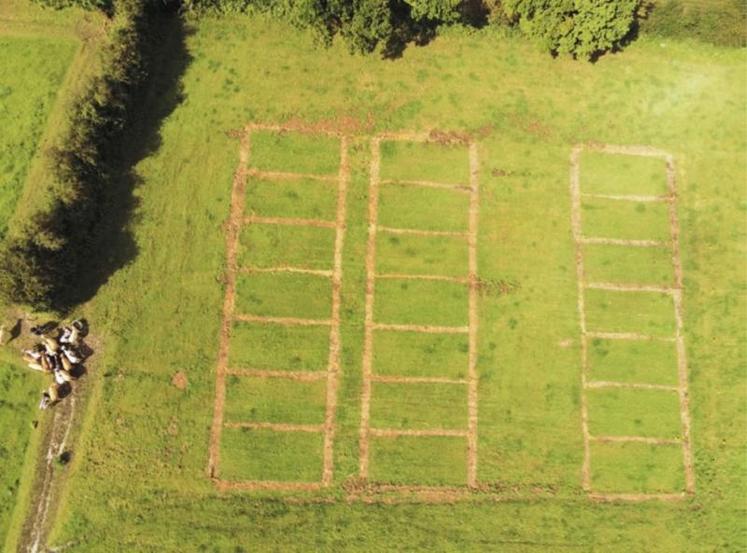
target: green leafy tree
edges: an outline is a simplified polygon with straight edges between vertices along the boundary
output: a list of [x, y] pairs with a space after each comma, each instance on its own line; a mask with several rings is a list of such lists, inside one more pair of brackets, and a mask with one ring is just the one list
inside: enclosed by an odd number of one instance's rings
[[641, 0], [504, 0], [503, 8], [509, 19], [518, 23], [522, 31], [539, 42], [543, 47], [554, 53], [561, 54], [568, 54], [585, 59], [593, 59], [596, 55], [615, 48], [631, 31]]

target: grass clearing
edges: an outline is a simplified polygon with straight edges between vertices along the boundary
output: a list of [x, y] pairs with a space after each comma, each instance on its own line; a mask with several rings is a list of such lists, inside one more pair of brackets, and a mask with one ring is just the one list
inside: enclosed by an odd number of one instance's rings
[[588, 244], [583, 246], [584, 256], [584, 266], [587, 282], [606, 282], [628, 284], [642, 284], [664, 286], [674, 286], [674, 273], [671, 252], [668, 248], [643, 248], [612, 245], [596, 245]]
[[634, 383], [669, 385], [674, 386], [678, 384], [676, 346], [675, 342], [667, 342], [652, 340], [614, 340], [594, 339], [590, 341], [589, 354], [589, 363], [591, 380]]
[[236, 313], [265, 316], [325, 319], [330, 317], [332, 288], [331, 281], [328, 277], [306, 274], [284, 273], [253, 273], [240, 275], [237, 280]]
[[256, 378], [244, 376], [229, 376], [227, 381], [225, 413], [224, 417], [226, 422], [262, 422], [296, 424], [323, 424], [326, 402], [326, 381], [305, 382], [278, 378]]
[[374, 382], [373, 387], [373, 394], [371, 406], [371, 426], [376, 428], [413, 429], [451, 429], [464, 430], [467, 425], [467, 385], [453, 384], [410, 383], [406, 384]]
[[409, 235], [405, 234], [400, 235], [381, 233], [377, 235], [376, 252], [376, 274], [438, 275], [456, 277], [466, 277], [468, 264], [468, 248], [465, 240], [461, 237]]
[[220, 475], [222, 479], [242, 481], [254, 480], [315, 482], [320, 479], [322, 468], [322, 435], [314, 433], [292, 432], [277, 432], [269, 430], [240, 428], [225, 428], [222, 433], [221, 452], [221, 470]]
[[267, 217], [289, 217], [328, 220], [334, 220], [336, 215], [337, 191], [334, 184], [323, 181], [304, 179], [275, 180], [256, 178], [249, 178], [246, 189], [245, 210], [246, 215], [257, 215]]
[[457, 437], [443, 437], [439, 436], [423, 437], [399, 436], [391, 437], [373, 438], [371, 448], [371, 477], [377, 482], [410, 485], [464, 485], [466, 481], [466, 439]]
[[441, 183], [469, 185], [469, 163], [467, 147], [463, 145], [449, 146], [431, 142], [387, 141], [382, 141], [381, 146], [381, 179], [424, 181], [433, 181]]
[[591, 237], [633, 240], [651, 240], [668, 241], [670, 237], [670, 225], [668, 207], [665, 203], [633, 202], [595, 198], [583, 198], [581, 203], [583, 231], [584, 236]]
[[595, 436], [639, 436], [663, 439], [677, 439], [681, 437], [681, 426], [679, 404], [679, 398], [676, 392], [668, 391], [620, 388], [587, 390], [587, 399], [589, 407], [589, 424], [591, 434]]
[[586, 193], [618, 195], [639, 195], [658, 196], [668, 194], [665, 161], [661, 158], [632, 155], [621, 155], [584, 151], [581, 155], [580, 165], [581, 171], [580, 176], [581, 190]]
[[590, 331], [609, 332], [629, 332], [665, 338], [673, 338], [675, 330], [674, 308], [671, 295], [655, 292], [627, 292], [591, 289], [585, 292], [586, 298], [586, 314], [587, 326]]
[[380, 330], [375, 332], [373, 355], [373, 372], [379, 375], [445, 377], [462, 379], [466, 377], [468, 362], [468, 340], [465, 335], [453, 334], [434, 334]]
[[266, 224], [250, 224], [241, 230], [238, 259], [239, 265], [244, 267], [271, 268], [288, 266], [316, 270], [331, 270], [333, 258], [335, 231], [330, 228]]
[[270, 370], [317, 371], [326, 369], [329, 346], [329, 329], [325, 327], [304, 327], [238, 322], [233, 325], [230, 346], [230, 366], [238, 368], [246, 368]]
[[250, 166], [265, 171], [291, 172], [333, 176], [337, 176], [340, 159], [340, 146], [338, 138], [333, 137], [287, 131], [280, 132], [259, 130], [251, 133], [251, 149]]
[[637, 443], [598, 443], [591, 445], [592, 465], [592, 484], [594, 491], [620, 493], [672, 493], [681, 492], [684, 488], [684, 474], [681, 448], [677, 446], [660, 446]]
[[384, 185], [380, 188], [378, 220], [379, 225], [388, 227], [427, 230], [459, 232], [466, 232], [468, 228], [468, 216], [469, 196], [461, 192], [415, 186]]
[[380, 280], [376, 282], [375, 288], [376, 298], [374, 306], [374, 321], [382, 323], [445, 326], [466, 326], [468, 319], [468, 289], [464, 284], [438, 281], [392, 279]]

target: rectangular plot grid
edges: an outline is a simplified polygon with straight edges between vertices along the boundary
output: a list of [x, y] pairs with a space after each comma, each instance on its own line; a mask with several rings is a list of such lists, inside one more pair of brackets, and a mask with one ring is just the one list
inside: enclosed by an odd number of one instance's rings
[[[440, 147], [426, 134], [390, 133], [372, 138], [369, 195], [369, 220], [366, 262], [366, 281], [361, 418], [359, 442], [359, 476], [381, 491], [426, 491], [473, 488], [477, 486], [477, 341], [478, 313], [477, 240], [479, 199], [477, 144], [451, 146], [450, 153], [456, 155], [463, 151], [463, 177], [464, 183], [448, 183], [416, 179], [382, 178], [381, 161], [384, 147]], [[374, 365], [374, 342], [376, 334], [405, 339], [432, 336], [435, 340], [463, 335], [468, 345], [467, 362], [462, 374], [394, 374], [397, 370], [378, 373]], [[436, 259], [434, 272], [420, 269], [411, 273], [396, 271], [377, 271], [377, 237], [392, 243], [410, 239], [462, 241], [468, 252], [463, 275], [451, 274]], [[407, 202], [395, 201], [386, 205], [404, 209], [405, 227], [380, 225], [382, 193], [396, 189], [404, 194], [415, 193], [426, 195], [453, 193], [461, 221], [444, 231], [445, 220], [430, 221], [436, 228], [409, 228], [409, 220], [421, 220], [414, 227], [423, 226], [423, 215], [408, 211]], [[425, 292], [424, 303], [405, 297], [400, 302], [383, 296], [389, 302], [390, 310], [375, 316], [375, 293], [377, 284], [388, 291]], [[428, 320], [385, 321], [376, 318], [392, 318], [392, 302], [398, 305], [399, 314], [436, 306], [436, 313], [443, 319], [429, 325]], [[451, 325], [454, 310], [435, 289], [439, 286], [451, 287], [451, 302], [464, 303], [465, 325]], [[377, 453], [391, 456], [389, 467], [394, 477], [381, 476]], [[403, 407], [410, 412], [398, 418], [390, 412], [390, 406]], [[424, 422], [430, 411], [443, 418], [438, 423]], [[406, 160], [393, 172], [412, 170], [413, 164]], [[424, 478], [420, 470], [431, 471], [431, 479]], [[445, 476], [455, 465], [457, 476]], [[447, 444], [460, 442], [464, 445], [449, 449]], [[377, 415], [385, 422], [375, 425]], [[394, 270], [397, 263], [388, 265]], [[410, 446], [402, 450], [402, 443]]]
[[[591, 498], [604, 501], [626, 500], [677, 499], [693, 493], [695, 488], [689, 412], [688, 379], [684, 340], [682, 295], [683, 285], [676, 200], [675, 166], [671, 155], [648, 146], [574, 146], [571, 155], [572, 232], [575, 240], [582, 365], [581, 377], [582, 387], [581, 407], [584, 450], [582, 485]], [[663, 193], [639, 193], [641, 184], [634, 174], [623, 169], [632, 165], [661, 171], [659, 178], [649, 180]], [[598, 214], [600, 202], [606, 202], [611, 214], [623, 211], [629, 214], [618, 229], [610, 228]], [[652, 222], [660, 215], [665, 226], [649, 225], [662, 230], [657, 237], [647, 236], [648, 228], [642, 228], [635, 215]], [[663, 261], [648, 272], [624, 261], [631, 259], [645, 260], [659, 255]], [[605, 249], [604, 262], [596, 266], [604, 281], [596, 280], [591, 255], [601, 248]], [[637, 189], [635, 195], [608, 189], [629, 178], [629, 188]], [[629, 281], [659, 278], [655, 284]], [[609, 236], [617, 230], [628, 237]]]
[[[340, 314], [342, 270], [342, 250], [345, 231], [346, 193], [349, 178], [347, 137], [335, 133], [313, 132], [270, 125], [250, 124], [245, 127], [241, 140], [239, 164], [234, 177], [229, 221], [226, 232], [227, 252], [226, 286], [216, 376], [216, 394], [209, 455], [208, 473], [219, 489], [272, 490], [314, 490], [329, 486], [333, 479], [333, 448], [340, 365]], [[235, 330], [236, 324], [277, 333], [329, 328], [327, 368], [295, 370], [284, 367], [235, 366], [230, 356], [231, 340], [242, 338]], [[328, 318], [310, 318], [236, 312], [248, 308], [236, 303], [243, 277], [269, 275], [294, 278], [319, 278], [329, 282], [331, 293], [331, 311]], [[330, 229], [334, 234], [333, 251], [329, 251], [330, 269], [280, 263], [276, 267], [269, 263], [253, 265], [242, 260], [240, 254], [242, 231], [260, 228], [283, 238], [282, 230], [295, 228]], [[329, 183], [336, 197], [335, 220], [296, 217], [266, 216], [244, 212], [248, 178], [276, 184], [319, 182]], [[250, 154], [258, 145], [252, 145], [257, 133], [281, 139], [288, 133], [303, 137], [309, 144], [318, 139], [339, 140], [339, 169], [337, 174], [330, 174], [260, 170], [250, 160]], [[232, 400], [230, 381], [249, 384], [249, 389], [255, 388], [253, 396], [262, 396], [264, 390], [276, 388], [282, 396], [290, 396], [300, 402], [309, 397], [309, 391], [322, 387], [324, 410], [318, 424], [288, 423], [277, 420], [299, 408], [295, 405], [283, 406], [266, 397], [257, 399], [257, 409], [226, 409], [226, 402]], [[237, 457], [251, 460], [254, 455], [269, 454], [272, 461], [260, 459], [251, 465], [256, 470], [286, 470], [282, 478], [222, 476], [227, 470], [226, 459], [221, 463], [221, 450], [226, 447], [225, 431], [240, 433], [234, 441], [242, 445]], [[301, 469], [295, 460], [307, 458], [309, 448], [318, 454], [321, 448], [321, 471]], [[273, 359], [272, 355], [261, 351], [273, 347], [269, 340], [253, 339], [247, 347], [261, 359]], [[291, 158], [302, 169], [310, 164], [303, 162], [308, 153], [291, 151]], [[262, 147], [282, 160], [287, 151], [278, 152], [277, 142]], [[223, 420], [236, 412], [252, 414], [252, 420]], [[239, 388], [237, 404], [239, 408], [250, 394]], [[292, 302], [290, 309], [306, 307]], [[272, 421], [254, 420], [271, 415]], [[268, 287], [260, 280], [259, 291]]]

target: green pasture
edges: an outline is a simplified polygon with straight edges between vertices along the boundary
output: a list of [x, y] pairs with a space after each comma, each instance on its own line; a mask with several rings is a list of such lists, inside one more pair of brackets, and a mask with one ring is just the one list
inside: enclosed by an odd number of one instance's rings
[[[486, 32], [448, 31], [426, 47], [410, 47], [399, 60], [347, 56], [342, 43], [318, 50], [308, 35], [263, 18], [234, 17], [193, 21], [182, 45], [189, 63], [177, 83], [159, 72], [141, 116], [158, 119], [158, 145], [136, 166], [138, 210], [132, 228], [138, 255], [114, 275], [85, 310], [105, 345], [98, 356], [84, 420], [49, 545], [75, 544], [74, 551], [495, 551], [743, 550], [747, 545], [744, 439], [745, 181], [745, 52], [683, 43], [641, 40], [593, 65], [548, 57], [520, 40]], [[346, 230], [343, 254], [341, 353], [332, 487], [316, 493], [219, 492], [207, 476], [225, 267], [225, 228], [240, 149], [234, 131], [251, 122], [275, 124], [292, 120], [327, 129], [339, 122], [350, 135]], [[460, 502], [430, 505], [411, 500], [395, 504], [347, 501], [347, 491], [357, 489], [371, 138], [376, 132], [417, 132], [432, 129], [472, 134], [477, 144], [479, 161], [478, 271], [481, 283], [478, 340], [478, 479], [486, 490]], [[650, 145], [675, 156], [684, 282], [685, 340], [688, 355], [697, 493], [680, 502], [595, 503], [581, 489], [581, 359], [569, 174], [571, 148], [583, 142]], [[469, 196], [464, 191], [409, 187], [403, 180], [469, 184], [469, 159], [464, 144], [421, 144], [384, 139], [381, 144], [381, 179], [380, 194], [379, 225], [401, 228], [466, 232]], [[220, 477], [231, 480], [319, 481], [322, 469], [322, 434], [228, 427], [222, 431]], [[448, 436], [383, 436], [370, 439], [370, 477], [380, 484], [461, 485], [466, 482], [467, 439]], [[323, 372], [329, 360], [329, 329], [238, 321], [231, 327], [229, 368]], [[595, 491], [669, 493], [684, 489], [682, 453], [678, 446], [595, 441], [592, 445], [591, 478]], [[327, 383], [228, 376], [225, 421], [321, 424]], [[379, 383], [373, 385], [370, 420], [375, 427], [403, 429], [466, 429], [466, 385]], [[660, 390], [601, 389], [588, 391], [591, 432], [599, 436], [681, 437], [676, 393]], [[372, 372], [384, 375], [466, 378], [468, 336], [375, 330]], [[374, 320], [386, 324], [467, 325], [467, 287], [455, 282], [376, 279]], [[335, 230], [256, 222], [243, 225], [238, 264], [245, 268], [297, 267], [331, 271]], [[330, 281], [322, 276], [244, 272], [238, 280], [237, 313], [328, 318]], [[593, 380], [676, 385], [677, 366], [672, 341], [591, 341], [589, 370]], [[592, 330], [673, 336], [675, 315], [670, 295], [587, 289], [587, 326]], [[336, 176], [340, 168], [339, 138], [262, 130], [251, 133], [249, 169]], [[377, 233], [377, 273], [468, 275], [464, 238], [381, 232]], [[336, 183], [254, 176], [248, 179], [245, 215], [333, 219]], [[585, 236], [669, 241], [667, 204], [583, 197], [582, 219]], [[665, 175], [659, 162], [585, 152], [580, 160], [582, 193], [651, 195], [665, 193]], [[586, 245], [588, 281], [671, 284], [671, 266], [656, 248]], [[183, 391], [170, 383], [178, 370], [189, 380]]]
[[0, 129], [0, 218], [0, 236], [4, 235], [24, 185], [30, 164], [37, 152], [37, 148], [51, 110], [68, 67], [78, 47], [78, 41], [57, 37], [32, 37], [4, 36], [0, 26]]

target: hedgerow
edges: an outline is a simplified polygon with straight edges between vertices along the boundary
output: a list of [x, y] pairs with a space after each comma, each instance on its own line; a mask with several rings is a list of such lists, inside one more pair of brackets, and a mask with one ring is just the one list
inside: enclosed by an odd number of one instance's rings
[[51, 183], [32, 183], [47, 188], [50, 201], [23, 221], [16, 221], [0, 245], [0, 295], [5, 301], [29, 305], [37, 309], [65, 310], [69, 306], [70, 290], [75, 287], [83, 274], [90, 269], [90, 261], [97, 243], [96, 228], [105, 215], [101, 202], [102, 194], [111, 183], [110, 159], [135, 108], [134, 103], [139, 89], [146, 79], [145, 63], [148, 37], [146, 31], [148, 4], [140, 0], [118, 0], [114, 6], [115, 12], [110, 40], [102, 53], [101, 71], [94, 76], [70, 108], [69, 121], [63, 137], [50, 153]]

